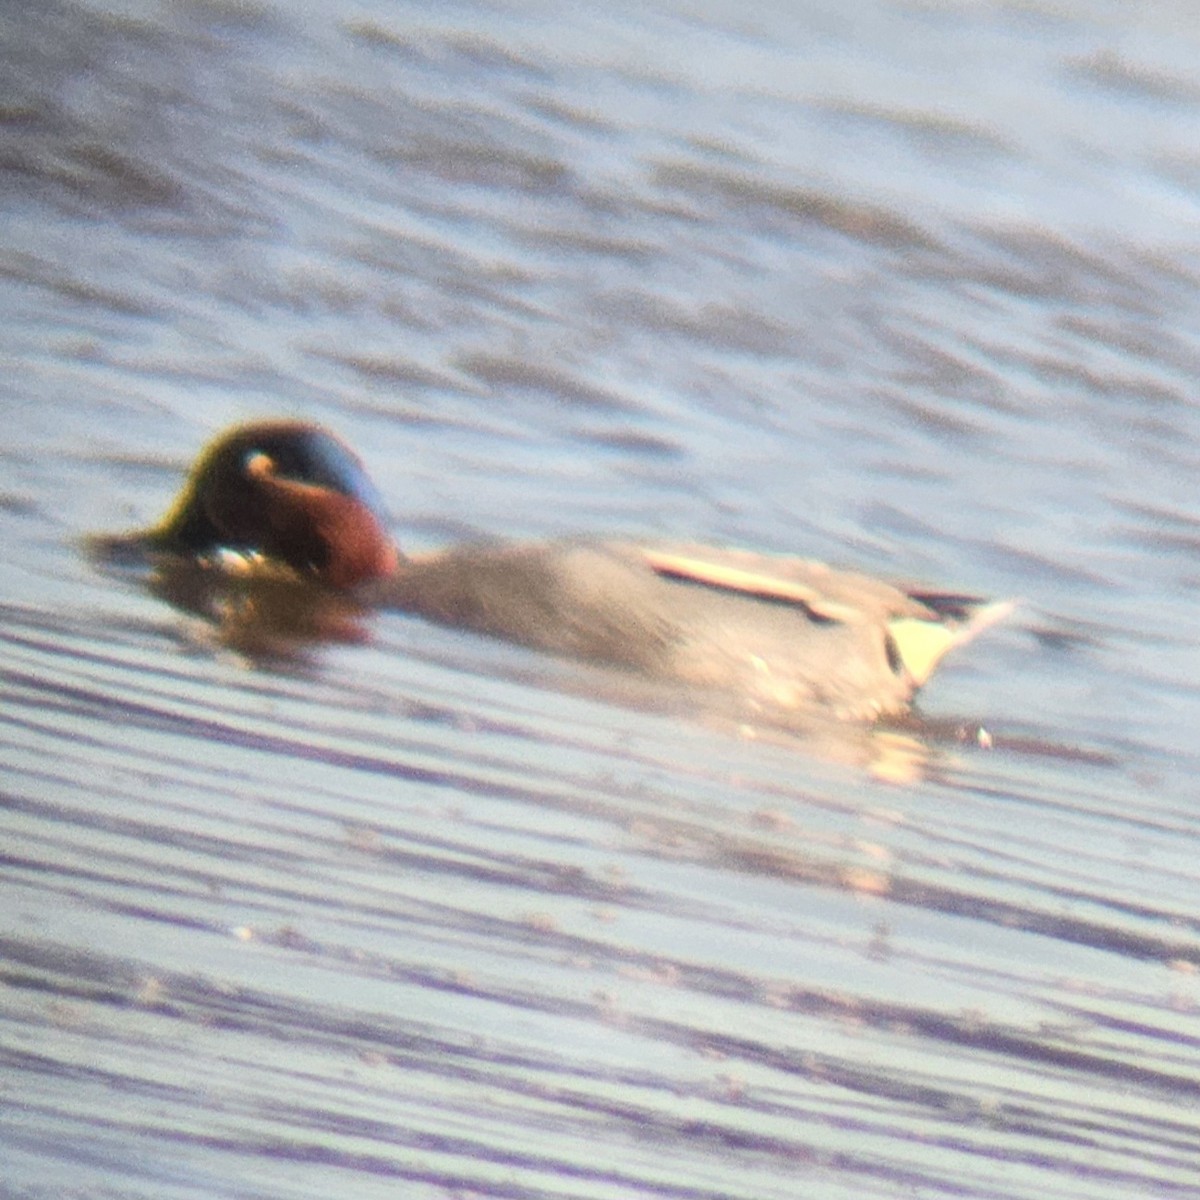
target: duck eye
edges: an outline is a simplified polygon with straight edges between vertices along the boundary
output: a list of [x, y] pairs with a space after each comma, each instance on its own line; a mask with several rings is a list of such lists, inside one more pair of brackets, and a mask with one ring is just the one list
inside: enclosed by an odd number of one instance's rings
[[275, 462], [270, 456], [261, 451], [253, 451], [248, 453], [244, 462], [244, 469], [247, 475], [253, 478], [260, 479], [275, 474]]

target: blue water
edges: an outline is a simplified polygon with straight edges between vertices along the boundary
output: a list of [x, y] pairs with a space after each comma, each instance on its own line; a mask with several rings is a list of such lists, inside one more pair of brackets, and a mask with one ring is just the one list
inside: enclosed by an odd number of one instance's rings
[[[1197, 411], [1200, 34], [1184, 9], [890, 4], [571, 8], [190, 3], [12, 5], [0, 15], [0, 531], [8, 555], [0, 583], [0, 1190], [15, 1196], [1018, 1197], [1191, 1196], [1200, 1188], [1200, 965], [1194, 604], [1200, 557]], [[231, 611], [217, 624], [166, 602], [140, 573], [109, 569], [83, 539], [156, 520], [203, 442], [233, 420], [288, 414], [328, 423], [364, 456], [403, 545], [421, 549], [467, 535], [651, 534], [801, 552], [908, 579], [1023, 600], [1016, 617], [946, 665], [923, 697], [924, 735], [834, 730], [802, 740], [736, 726], [615, 678], [390, 614], [318, 614], [339, 636], [300, 645]]]

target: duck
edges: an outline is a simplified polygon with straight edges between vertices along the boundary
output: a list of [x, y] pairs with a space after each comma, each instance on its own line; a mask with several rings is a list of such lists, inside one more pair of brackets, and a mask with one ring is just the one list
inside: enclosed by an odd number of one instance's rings
[[754, 712], [816, 711], [858, 721], [904, 716], [944, 656], [1010, 613], [1013, 603], [895, 583], [804, 558], [684, 542], [565, 537], [543, 542], [468, 543], [407, 556], [389, 535], [382, 501], [359, 457], [338, 437], [321, 426], [295, 419], [245, 423], [221, 434], [202, 451], [175, 502], [157, 525], [133, 538], [145, 550], [223, 570], [284, 572], [297, 582], [525, 646], [556, 656], [585, 661], [707, 692], [725, 692]]

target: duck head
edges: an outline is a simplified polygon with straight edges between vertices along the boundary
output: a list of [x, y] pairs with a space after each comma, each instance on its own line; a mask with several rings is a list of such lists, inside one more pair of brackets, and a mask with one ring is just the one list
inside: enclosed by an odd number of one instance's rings
[[381, 503], [360, 461], [339, 439], [317, 426], [295, 420], [250, 423], [226, 432], [203, 451], [175, 505], [146, 539], [154, 548], [196, 557], [224, 550], [258, 554], [335, 588], [345, 589], [393, 574], [401, 558], [383, 525]]

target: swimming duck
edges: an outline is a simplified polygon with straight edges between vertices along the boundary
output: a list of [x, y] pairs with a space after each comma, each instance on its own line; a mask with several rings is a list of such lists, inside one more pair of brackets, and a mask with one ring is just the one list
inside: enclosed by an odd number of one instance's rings
[[819, 708], [847, 718], [868, 719], [903, 714], [944, 655], [1011, 611], [1011, 604], [902, 586], [808, 560], [691, 544], [567, 539], [535, 544], [470, 544], [411, 557], [402, 555], [386, 531], [381, 503], [358, 457], [334, 435], [315, 425], [291, 420], [246, 424], [223, 434], [202, 452], [181, 494], [161, 523], [138, 539], [145, 549], [212, 562], [273, 568], [447, 625], [463, 627], [549, 652], [633, 670], [645, 676], [733, 694], [754, 712]]

